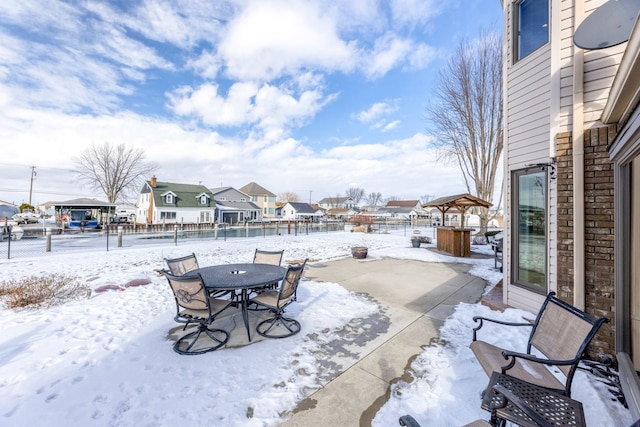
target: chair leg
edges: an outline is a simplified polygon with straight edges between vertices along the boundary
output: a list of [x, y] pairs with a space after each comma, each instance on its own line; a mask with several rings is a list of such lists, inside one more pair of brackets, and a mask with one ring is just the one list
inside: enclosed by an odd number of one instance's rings
[[[280, 315], [276, 315], [275, 317], [261, 321], [256, 327], [256, 332], [260, 335], [264, 337], [273, 338], [283, 338], [291, 336], [297, 334], [301, 329], [300, 323], [296, 320], [291, 318], [287, 318]], [[270, 334], [271, 329], [277, 325], [281, 325], [290, 332], [289, 333], [281, 334]], [[268, 325], [268, 327], [264, 327]]]
[[[210, 329], [204, 324], [199, 324], [196, 331], [191, 332], [178, 339], [174, 344], [173, 348], [176, 353], [184, 355], [195, 355], [217, 350], [226, 344], [229, 338], [228, 332], [221, 329]], [[216, 343], [214, 346], [201, 348], [196, 350], [191, 350], [199, 339], [203, 330], [210, 339]], [[188, 342], [188, 345], [183, 349], [184, 345]]]

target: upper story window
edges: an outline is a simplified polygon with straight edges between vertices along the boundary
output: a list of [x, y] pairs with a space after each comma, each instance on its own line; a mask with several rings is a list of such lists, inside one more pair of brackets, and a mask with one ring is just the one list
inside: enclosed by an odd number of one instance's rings
[[517, 13], [516, 25], [517, 39], [516, 37], [515, 55], [516, 59], [520, 60], [548, 42], [549, 40], [549, 0], [522, 0], [516, 3]]
[[205, 195], [201, 195], [200, 200], [200, 204], [202, 205], [206, 205], [208, 202], [208, 197]]
[[174, 202], [174, 196], [171, 194], [166, 194], [165, 197], [165, 204], [173, 204]]

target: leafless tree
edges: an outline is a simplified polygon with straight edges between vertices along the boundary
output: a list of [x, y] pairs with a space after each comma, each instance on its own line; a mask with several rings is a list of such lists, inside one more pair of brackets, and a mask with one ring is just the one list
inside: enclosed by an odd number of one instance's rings
[[105, 195], [109, 203], [115, 203], [121, 200], [130, 191], [137, 191], [144, 180], [158, 168], [153, 164], [145, 162], [144, 150], [128, 147], [124, 144], [113, 145], [106, 142], [100, 145], [94, 144], [86, 149], [74, 160], [76, 167], [74, 171], [83, 183], [87, 184], [92, 190], [101, 190]]
[[365, 190], [361, 188], [355, 187], [351, 187], [346, 190], [345, 194], [347, 198], [351, 198], [357, 206], [359, 204], [361, 200], [365, 197]]
[[401, 199], [397, 196], [390, 196], [386, 198], [386, 201], [387, 203], [391, 201], [396, 201]]
[[300, 202], [300, 198], [298, 194], [294, 192], [281, 192], [283, 193], [279, 193], [277, 197], [277, 201], [286, 203], [289, 202]]
[[[439, 150], [439, 160], [457, 162], [462, 172], [468, 192], [488, 202], [493, 202], [496, 175], [503, 149], [502, 72], [502, 37], [493, 31], [483, 31], [478, 38], [472, 41], [466, 40], [461, 41], [456, 50], [439, 74], [439, 79], [431, 104], [427, 109], [427, 117], [435, 126], [438, 138], [434, 144]], [[480, 215], [481, 227], [484, 230], [489, 219], [489, 210], [483, 208]]]
[[371, 206], [376, 206], [382, 202], [382, 194], [379, 192], [370, 192], [366, 197], [366, 203]]

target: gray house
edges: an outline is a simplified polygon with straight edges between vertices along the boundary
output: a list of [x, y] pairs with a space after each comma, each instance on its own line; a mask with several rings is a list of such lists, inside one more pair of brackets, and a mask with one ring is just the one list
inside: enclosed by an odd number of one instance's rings
[[262, 209], [250, 200], [252, 197], [232, 187], [226, 187], [222, 187], [210, 189], [216, 202], [217, 212], [217, 222], [231, 224], [243, 223], [249, 221], [262, 221]]

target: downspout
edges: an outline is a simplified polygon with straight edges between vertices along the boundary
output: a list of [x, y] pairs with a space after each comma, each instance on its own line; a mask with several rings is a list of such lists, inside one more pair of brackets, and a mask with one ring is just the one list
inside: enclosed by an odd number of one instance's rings
[[[583, 101], [584, 79], [584, 50], [573, 44], [574, 53], [573, 58], [573, 125], [572, 129], [573, 171], [573, 240], [574, 299], [573, 305], [581, 310], [585, 309], [585, 267], [584, 228], [585, 224], [584, 215], [584, 120]], [[574, 29], [584, 20], [584, 0], [575, 0], [574, 5]]]

